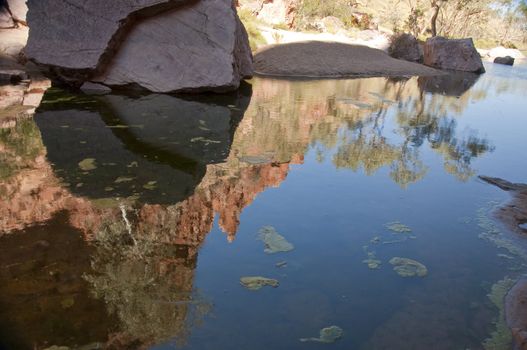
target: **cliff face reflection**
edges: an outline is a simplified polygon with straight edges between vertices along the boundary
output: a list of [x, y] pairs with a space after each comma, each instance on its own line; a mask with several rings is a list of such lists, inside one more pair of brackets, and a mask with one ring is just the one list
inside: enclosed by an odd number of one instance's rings
[[[162, 95], [134, 96], [109, 95], [93, 96], [70, 94], [56, 90], [48, 92], [34, 119], [21, 120], [13, 127], [0, 130], [0, 192], [5, 199], [0, 205], [0, 243], [21, 254], [28, 254], [29, 232], [40, 226], [39, 246], [67, 249], [64, 237], [50, 233], [53, 225], [68, 233], [75, 242], [76, 256], [44, 255], [38, 264], [39, 268], [6, 268], [0, 275], [0, 304], [18, 306], [1, 309], [1, 319], [14, 321], [3, 326], [7, 335], [0, 345], [39, 349], [55, 345], [79, 346], [99, 342], [111, 348], [144, 347], [174, 338], [178, 344], [184, 344], [193, 327], [203, 323], [212, 308], [212, 303], [193, 286], [199, 250], [217, 215], [219, 226], [231, 242], [236, 236], [242, 211], [266, 188], [279, 186], [287, 177], [291, 164], [301, 164], [307, 151], [315, 148], [319, 162], [330, 158], [334, 166], [371, 175], [384, 168], [389, 169], [390, 179], [404, 188], [424, 178], [429, 168], [421, 156], [421, 147], [426, 146], [439, 154], [445, 170], [463, 182], [474, 175], [472, 160], [494, 149], [491, 142], [473, 130], [458, 130], [457, 118], [471, 101], [485, 98], [484, 93], [470, 89], [475, 82], [464, 76], [462, 84], [448, 80], [405, 79], [401, 80], [372, 79], [294, 82], [278, 80], [255, 80], [253, 87], [228, 96], [209, 96], [199, 100]], [[30, 296], [36, 300], [42, 299], [42, 291], [29, 292], [6, 282], [15, 279], [22, 282], [47, 277], [50, 272], [40, 266], [57, 266], [53, 273], [72, 275], [71, 279], [50, 280], [48, 308], [40, 308], [20, 302]], [[59, 327], [42, 327], [36, 320], [46, 319], [50, 312], [82, 328], [92, 328], [92, 332], [86, 334]], [[12, 266], [20, 255], [2, 255], [2, 266]], [[33, 315], [26, 319], [14, 320], [14, 313]], [[25, 329], [35, 329], [24, 341]], [[86, 305], [91, 305], [92, 314], [85, 312]]]

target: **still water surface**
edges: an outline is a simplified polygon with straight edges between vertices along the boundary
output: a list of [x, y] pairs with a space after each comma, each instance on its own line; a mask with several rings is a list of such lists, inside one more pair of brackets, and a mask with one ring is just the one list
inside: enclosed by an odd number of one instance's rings
[[[0, 349], [46, 349], [55, 345], [78, 349], [107, 348], [202, 349], [508, 349], [510, 338], [504, 328], [500, 292], [527, 270], [523, 242], [491, 219], [491, 210], [509, 199], [507, 194], [477, 179], [477, 175], [499, 176], [513, 182], [527, 182], [527, 114], [527, 66], [488, 66], [484, 76], [459, 75], [433, 78], [296, 81], [256, 78], [236, 94], [226, 96], [180, 97], [161, 95], [115, 95], [93, 96], [49, 90], [33, 119], [23, 119], [0, 130]], [[257, 232], [270, 225], [295, 247], [292, 251], [267, 254]], [[394, 257], [410, 258], [427, 266], [427, 276], [401, 277], [389, 262]], [[343, 329], [342, 338], [331, 344], [299, 341], [303, 338], [318, 337], [320, 329], [333, 325]], [[239, 283], [243, 276], [262, 276], [279, 280], [279, 286], [250, 291]], [[395, 221], [412, 232], [397, 232], [386, 227]]]

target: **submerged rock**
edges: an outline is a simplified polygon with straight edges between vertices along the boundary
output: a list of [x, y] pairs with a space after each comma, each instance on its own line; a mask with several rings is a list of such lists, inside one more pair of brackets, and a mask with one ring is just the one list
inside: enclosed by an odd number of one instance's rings
[[307, 338], [300, 338], [301, 343], [302, 342], [314, 342], [329, 343], [333, 343], [343, 337], [343, 330], [339, 327], [334, 325], [321, 329], [320, 332], [320, 336], [317, 338], [313, 337]]
[[261, 228], [259, 232], [258, 238], [264, 242], [265, 246], [264, 252], [269, 254], [281, 252], [287, 252], [293, 250], [294, 248], [293, 244], [289, 243], [285, 238], [276, 231], [274, 227], [270, 226], [266, 226]]
[[394, 257], [388, 262], [394, 266], [393, 270], [403, 277], [425, 277], [428, 273], [427, 267], [418, 261], [407, 258], [398, 257]]
[[250, 290], [258, 290], [265, 286], [270, 286], [274, 288], [275, 288], [279, 286], [279, 281], [275, 279], [272, 279], [259, 276], [251, 276], [247, 277], [244, 277], [240, 278], [240, 281], [241, 285]]
[[475, 47], [471, 38], [459, 39], [449, 39], [437, 36], [426, 40], [424, 47], [424, 64], [433, 67], [441, 69], [480, 73], [484, 73], [485, 71], [481, 58]]

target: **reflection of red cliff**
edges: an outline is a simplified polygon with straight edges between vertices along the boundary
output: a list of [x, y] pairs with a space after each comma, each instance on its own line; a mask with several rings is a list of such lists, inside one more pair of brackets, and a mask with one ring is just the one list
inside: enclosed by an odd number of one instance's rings
[[64, 208], [66, 199], [69, 197], [66, 190], [62, 187], [54, 176], [51, 167], [43, 155], [39, 155], [35, 160], [31, 168], [24, 169], [10, 178], [0, 183], [0, 191], [3, 199], [0, 203], [0, 235], [14, 230], [18, 230], [30, 225], [48, 220], [58, 211]]
[[206, 176], [193, 195], [184, 201], [172, 206], [166, 207], [159, 205], [145, 205], [139, 210], [137, 224], [137, 232], [142, 236], [168, 243], [196, 246], [200, 245], [212, 227], [215, 214], [219, 215], [219, 225], [223, 231], [227, 233], [229, 241], [233, 240], [239, 225], [242, 210], [253, 202], [257, 195], [268, 187], [276, 187], [286, 178], [289, 168], [289, 164], [271, 164], [247, 166], [242, 165], [235, 168], [226, 168], [226, 164], [208, 166]]

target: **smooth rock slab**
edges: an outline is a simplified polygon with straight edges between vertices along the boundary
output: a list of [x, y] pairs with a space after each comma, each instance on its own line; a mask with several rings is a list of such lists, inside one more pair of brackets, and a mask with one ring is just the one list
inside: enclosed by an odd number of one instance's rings
[[68, 76], [82, 75], [95, 70], [103, 59], [111, 57], [133, 22], [141, 18], [155, 15], [193, 1], [188, 0], [54, 0], [28, 0], [28, 6], [27, 21], [31, 31], [25, 51], [27, 57], [38, 63], [61, 68], [61, 74]]
[[447, 39], [443, 37], [428, 38], [424, 46], [424, 63], [425, 65], [441, 69], [480, 73], [484, 73], [485, 71], [481, 58], [475, 47], [471, 38], [461, 39]]
[[221, 92], [238, 88], [241, 79], [252, 76], [252, 58], [245, 29], [239, 20], [230, 0], [201, 0], [197, 4], [168, 12], [142, 21], [134, 27], [105, 71], [92, 80], [110, 86], [121, 86], [131, 84], [137, 84], [150, 91], [163, 93], [174, 92], [214, 91]]

